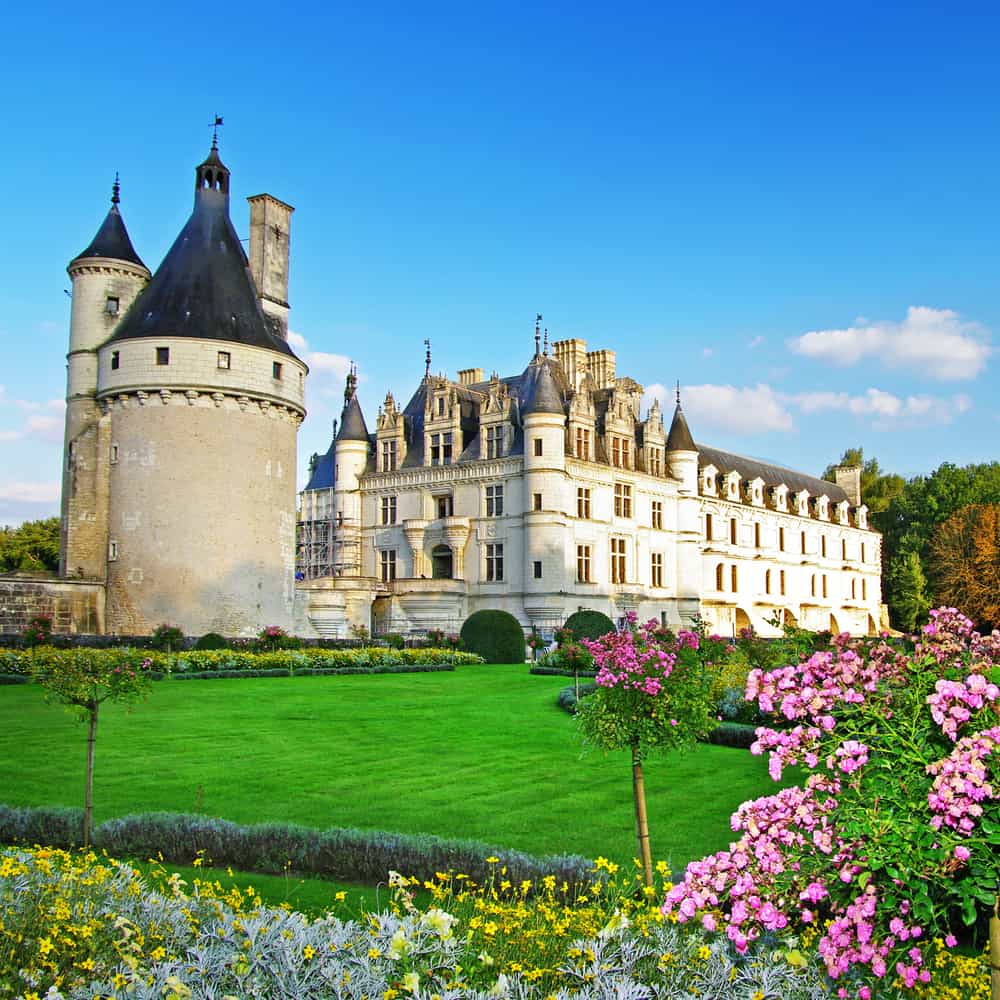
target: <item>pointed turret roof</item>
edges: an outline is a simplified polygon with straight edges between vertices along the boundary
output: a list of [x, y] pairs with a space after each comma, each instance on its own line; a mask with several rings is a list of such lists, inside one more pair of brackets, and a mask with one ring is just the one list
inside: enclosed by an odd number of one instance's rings
[[345, 401], [341, 419], [340, 428], [336, 436], [336, 441], [369, 441], [369, 434], [359, 402], [356, 396], [356, 384], [357, 380], [356, 371], [352, 368], [347, 377], [347, 382], [345, 390]]
[[561, 368], [553, 361], [541, 355], [536, 355], [525, 374], [529, 377], [527, 384], [528, 391], [522, 406], [522, 413], [526, 415], [538, 413], [551, 413], [563, 415], [564, 409], [560, 384], [556, 374], [557, 370], [561, 375]]
[[134, 249], [118, 207], [120, 202], [120, 187], [116, 174], [111, 201], [111, 207], [92, 241], [71, 263], [88, 258], [106, 258], [125, 261], [145, 268], [145, 265]]
[[227, 341], [295, 355], [285, 340], [276, 334], [263, 313], [248, 265], [247, 256], [229, 218], [230, 173], [220, 159], [215, 141], [206, 160], [196, 168], [196, 192], [193, 212], [150, 281], [117, 328], [112, 340], [159, 336], [186, 337]]
[[697, 452], [698, 449], [694, 442], [682, 410], [678, 391], [678, 399], [666, 442], [666, 451], [682, 451]]

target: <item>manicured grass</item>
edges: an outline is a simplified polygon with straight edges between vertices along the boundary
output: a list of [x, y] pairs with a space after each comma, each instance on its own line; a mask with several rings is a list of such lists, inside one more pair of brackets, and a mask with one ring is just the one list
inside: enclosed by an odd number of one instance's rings
[[[148, 701], [128, 713], [119, 706], [103, 706], [98, 736], [95, 785], [95, 819], [148, 811], [202, 812], [239, 822], [284, 821], [320, 828], [340, 826], [469, 838], [538, 854], [573, 853], [630, 863], [635, 852], [630, 767], [627, 755], [583, 751], [573, 719], [554, 705], [565, 678], [531, 676], [524, 665], [458, 668], [454, 673], [157, 682]], [[689, 754], [650, 758], [645, 770], [653, 853], [676, 867], [726, 845], [731, 838], [728, 817], [741, 801], [773, 791], [764, 760], [735, 749], [704, 745]], [[61, 707], [45, 704], [39, 686], [0, 686], [0, 801], [13, 805], [82, 805], [86, 727]]]

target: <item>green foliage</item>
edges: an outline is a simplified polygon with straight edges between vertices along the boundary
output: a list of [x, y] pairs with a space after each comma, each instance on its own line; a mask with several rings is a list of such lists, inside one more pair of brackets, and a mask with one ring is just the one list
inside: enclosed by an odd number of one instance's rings
[[184, 642], [184, 634], [179, 627], [163, 623], [158, 626], [151, 635], [149, 644], [152, 649], [169, 652], [180, 648]]
[[912, 550], [897, 554], [890, 562], [886, 571], [888, 597], [893, 611], [893, 623], [904, 632], [911, 633], [921, 624], [926, 621], [931, 602], [927, 589], [927, 583], [918, 553]]
[[405, 639], [403, 635], [396, 633], [387, 633], [382, 636], [382, 639], [388, 647], [395, 649], [401, 649], [405, 648]]
[[200, 637], [194, 645], [193, 649], [199, 651], [218, 650], [227, 649], [229, 644], [225, 638], [219, 634], [214, 632], [210, 632]]
[[60, 522], [58, 517], [26, 522], [16, 528], [0, 526], [0, 572], [22, 571], [45, 572], [57, 572], [59, 561]]
[[87, 649], [83, 648], [61, 649], [46, 646], [33, 651], [0, 650], [0, 672], [14, 674], [60, 673], [80, 657], [84, 657], [94, 670], [109, 676], [118, 676], [117, 671], [137, 670], [145, 662], [147, 674], [167, 674], [177, 677], [192, 673], [258, 676], [269, 674], [307, 674], [325, 671], [371, 671], [395, 666], [406, 667], [433, 665], [477, 664], [483, 661], [476, 655], [451, 649], [366, 647], [353, 649], [324, 649], [314, 648], [257, 653], [249, 650], [190, 650], [170, 654], [154, 650], [143, 652], [127, 648]]
[[52, 619], [47, 616], [35, 616], [28, 624], [22, 634], [22, 642], [25, 648], [34, 648], [46, 644], [51, 640], [52, 630]]
[[94, 650], [81, 648], [69, 650], [58, 650], [44, 647], [32, 654], [31, 673], [35, 680], [45, 688], [47, 700], [61, 703], [76, 711], [82, 719], [87, 719], [97, 706], [107, 701], [131, 704], [148, 694], [150, 658], [141, 652], [133, 650]]
[[563, 642], [554, 649], [543, 652], [537, 657], [537, 666], [551, 668], [552, 672], [556, 672], [570, 675], [579, 674], [593, 675], [595, 671], [593, 656], [588, 649], [579, 643], [571, 640]]
[[615, 630], [614, 622], [604, 613], [594, 610], [583, 610], [571, 614], [562, 627], [569, 632], [578, 640], [585, 639], [596, 640]]
[[461, 628], [460, 637], [466, 649], [481, 656], [485, 663], [498, 664], [523, 663], [525, 659], [525, 641], [522, 629], [514, 616], [502, 610], [482, 610], [474, 613], [466, 619]]
[[733, 722], [723, 722], [717, 726], [709, 733], [707, 738], [710, 743], [722, 746], [750, 749], [756, 738], [756, 725]]
[[258, 652], [265, 652], [279, 650], [295, 650], [303, 648], [304, 644], [303, 640], [297, 637], [291, 636], [280, 626], [267, 626], [259, 634], [253, 645], [254, 650]]

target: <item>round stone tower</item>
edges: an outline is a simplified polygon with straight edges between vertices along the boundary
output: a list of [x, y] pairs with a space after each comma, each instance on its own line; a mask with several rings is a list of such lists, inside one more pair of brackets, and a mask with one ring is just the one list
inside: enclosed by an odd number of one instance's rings
[[132, 245], [119, 210], [119, 184], [116, 176], [109, 210], [94, 239], [67, 267], [73, 288], [67, 373], [63, 479], [61, 511], [61, 575], [101, 580], [105, 579], [107, 552], [107, 472], [108, 450], [106, 430], [96, 398], [98, 379], [98, 348], [109, 336], [152, 276]]
[[281, 318], [267, 315], [229, 215], [230, 175], [214, 143], [207, 159], [196, 168], [194, 211], [154, 275], [97, 354], [96, 401], [106, 419], [108, 468], [107, 631], [144, 634], [167, 621], [190, 634], [250, 635], [271, 624], [291, 628], [294, 597], [296, 434], [303, 417], [305, 366], [288, 347]]

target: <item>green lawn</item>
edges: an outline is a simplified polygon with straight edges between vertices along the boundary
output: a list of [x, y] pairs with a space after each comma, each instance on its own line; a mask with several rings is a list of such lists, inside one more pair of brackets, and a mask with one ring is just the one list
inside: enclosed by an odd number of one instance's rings
[[[95, 820], [144, 811], [202, 812], [239, 822], [286, 821], [319, 828], [342, 826], [471, 838], [536, 854], [575, 853], [629, 863], [635, 852], [629, 762], [625, 753], [608, 756], [582, 748], [573, 719], [554, 705], [565, 678], [529, 676], [526, 666], [464, 667], [445, 673], [163, 682], [154, 684], [150, 699], [129, 713], [117, 706], [102, 707], [95, 776]], [[651, 758], [646, 767], [646, 784], [654, 855], [676, 867], [726, 845], [731, 837], [728, 816], [741, 801], [772, 791], [764, 760], [741, 750], [704, 745], [689, 754]], [[82, 805], [86, 728], [65, 709], [44, 703], [40, 687], [0, 686], [0, 801], [13, 805]]]

